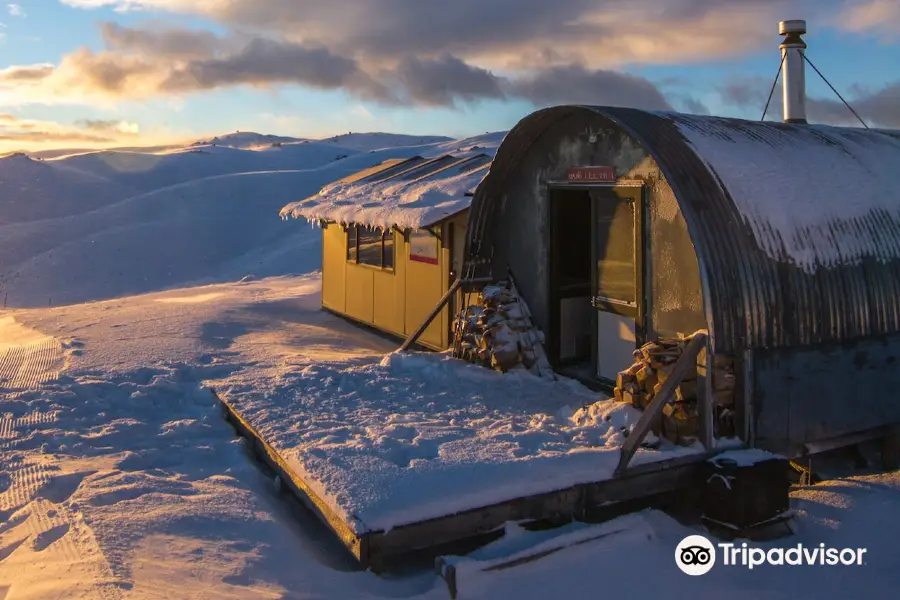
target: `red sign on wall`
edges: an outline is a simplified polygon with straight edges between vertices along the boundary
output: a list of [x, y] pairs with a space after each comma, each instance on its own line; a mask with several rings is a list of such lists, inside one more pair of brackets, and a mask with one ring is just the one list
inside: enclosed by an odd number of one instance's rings
[[615, 167], [611, 166], [581, 166], [579, 167], [572, 167], [567, 170], [566, 179], [568, 182], [575, 183], [607, 182], [615, 182], [617, 179]]

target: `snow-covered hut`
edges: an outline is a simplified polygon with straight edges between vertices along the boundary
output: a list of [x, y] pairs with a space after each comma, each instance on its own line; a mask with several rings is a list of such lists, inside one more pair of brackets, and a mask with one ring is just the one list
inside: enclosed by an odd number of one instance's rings
[[[421, 156], [389, 160], [329, 185], [310, 198], [287, 205], [281, 211], [281, 216], [315, 220], [323, 227], [322, 304], [325, 309], [397, 336], [407, 337], [426, 319], [457, 277], [462, 263], [468, 211], [474, 191], [487, 172], [495, 149], [495, 145], [486, 147], [475, 145], [459, 152], [427, 158]], [[422, 346], [437, 350], [448, 349], [451, 316], [459, 301], [446, 305], [417, 340]]]
[[632, 362], [632, 352], [646, 340], [708, 329], [711, 353], [734, 369], [734, 380], [716, 384], [733, 390], [721, 411], [733, 413], [737, 435], [748, 442], [793, 455], [881, 435], [900, 419], [900, 131], [810, 125], [786, 113], [799, 107], [788, 102], [784, 122], [766, 122], [596, 106], [560, 106], [539, 111], [523, 119], [503, 140], [489, 173], [476, 192], [470, 212], [466, 257], [477, 275], [501, 279], [511, 272], [536, 324], [546, 332], [548, 357], [557, 370], [585, 373], [607, 383]]

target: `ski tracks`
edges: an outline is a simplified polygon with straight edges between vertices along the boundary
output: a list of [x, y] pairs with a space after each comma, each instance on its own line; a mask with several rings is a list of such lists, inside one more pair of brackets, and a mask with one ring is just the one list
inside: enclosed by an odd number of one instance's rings
[[0, 347], [0, 390], [6, 388], [12, 397], [17, 397], [25, 391], [39, 388], [45, 382], [56, 380], [65, 366], [65, 355], [64, 346], [55, 338], [48, 336], [38, 341], [4, 348]]
[[[27, 598], [30, 590], [36, 590], [57, 577], [62, 581], [70, 578], [72, 597], [106, 600], [118, 600], [127, 585], [115, 576], [90, 527], [86, 524], [77, 504], [69, 501], [87, 473], [62, 473], [51, 455], [28, 455], [15, 451], [13, 442], [20, 437], [26, 437], [33, 431], [51, 426], [58, 420], [59, 412], [35, 410], [27, 414], [0, 413], [0, 589], [17, 597], [20, 590]], [[38, 336], [23, 344], [0, 346], [0, 399], [15, 401], [24, 395], [58, 379], [66, 366], [66, 345], [52, 336]], [[48, 566], [43, 581], [21, 580], [22, 566], [39, 559]]]

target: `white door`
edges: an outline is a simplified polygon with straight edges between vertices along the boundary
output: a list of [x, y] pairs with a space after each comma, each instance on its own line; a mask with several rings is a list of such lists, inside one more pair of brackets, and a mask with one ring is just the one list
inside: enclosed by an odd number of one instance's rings
[[615, 381], [617, 373], [629, 367], [633, 362], [633, 353], [637, 345], [637, 325], [642, 314], [641, 255], [642, 244], [641, 225], [642, 198], [641, 187], [592, 189], [592, 239], [593, 269], [592, 278], [593, 294], [592, 303], [597, 311], [596, 370], [598, 377], [608, 381]]
[[618, 373], [631, 365], [634, 361], [633, 352], [636, 347], [636, 333], [635, 320], [630, 317], [618, 315], [610, 312], [598, 311], [597, 316], [598, 327], [597, 370], [597, 375], [602, 378], [610, 380], [615, 380]]

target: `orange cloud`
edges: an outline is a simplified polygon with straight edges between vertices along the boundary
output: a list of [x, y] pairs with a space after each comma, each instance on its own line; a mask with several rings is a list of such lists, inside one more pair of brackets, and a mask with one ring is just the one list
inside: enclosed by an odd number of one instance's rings
[[90, 146], [108, 146], [114, 143], [120, 143], [128, 139], [134, 139], [140, 130], [138, 124], [125, 121], [87, 120], [79, 121], [70, 126], [58, 122], [24, 118], [9, 114], [0, 114], [0, 149], [41, 148], [75, 144]]

